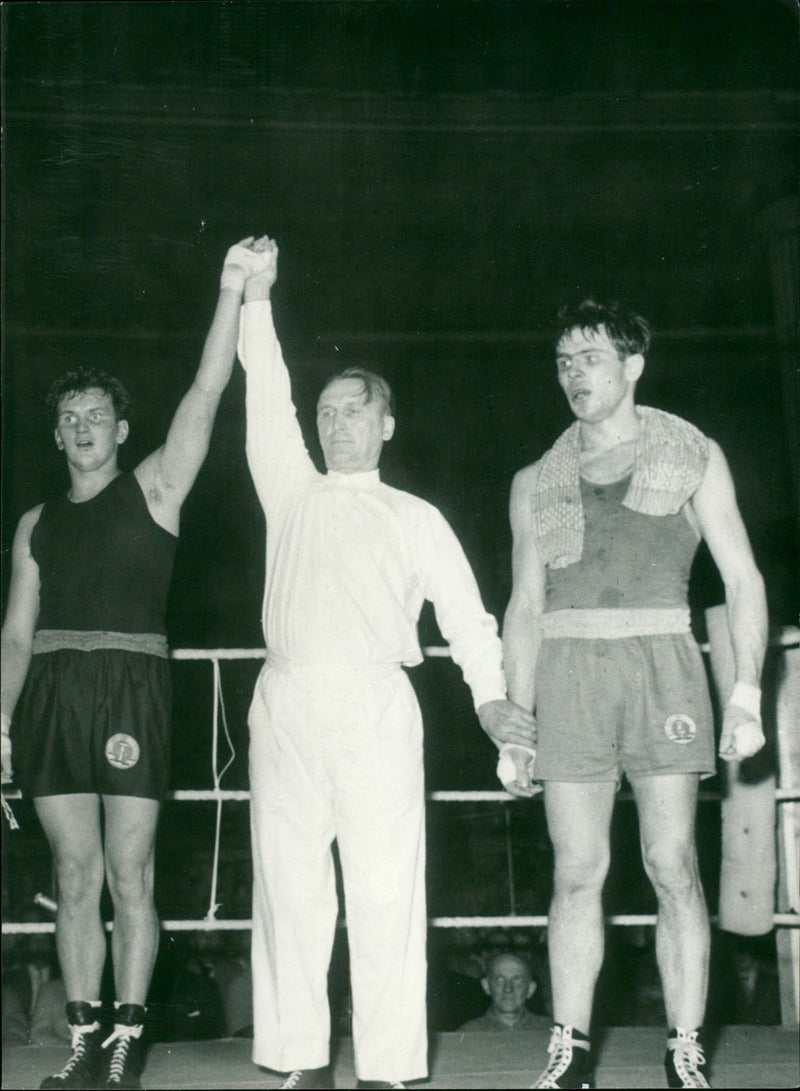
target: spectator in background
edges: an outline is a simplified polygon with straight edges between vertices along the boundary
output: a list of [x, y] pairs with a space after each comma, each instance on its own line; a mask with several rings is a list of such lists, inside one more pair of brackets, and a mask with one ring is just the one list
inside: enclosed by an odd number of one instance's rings
[[222, 1000], [219, 987], [213, 976], [217, 955], [218, 940], [216, 934], [200, 931], [191, 936], [185, 959], [179, 967], [174, 977], [168, 1005], [169, 1014], [168, 1041], [195, 1041], [222, 1038], [225, 1033], [225, 1026]]
[[531, 999], [537, 988], [530, 965], [523, 956], [512, 952], [501, 952], [490, 957], [487, 963], [486, 972], [481, 981], [482, 987], [491, 1000], [490, 1008], [483, 1016], [469, 1021], [459, 1029], [465, 1032], [508, 1032], [531, 1031], [538, 1028], [549, 1029], [550, 1021], [548, 1017], [532, 1014], [525, 1005]]
[[214, 963], [211, 974], [219, 989], [224, 1017], [225, 1037], [253, 1038], [252, 970], [251, 966], [249, 933], [242, 931], [231, 934], [219, 956]]
[[[4, 952], [3, 983], [3, 1044], [28, 1044], [32, 1017], [40, 991], [53, 979], [59, 976], [53, 935], [46, 933], [31, 933], [14, 937], [15, 943], [9, 943]], [[39, 910], [32, 908], [21, 912], [21, 923], [41, 923], [45, 917]], [[7, 1024], [10, 1037], [6, 1037]]]
[[67, 1001], [64, 981], [60, 974], [44, 982], [38, 990], [30, 1021], [28, 1041], [32, 1045], [59, 1045], [71, 1043], [71, 1033], [65, 1009]]
[[19, 991], [11, 985], [4, 982], [2, 992], [2, 1041], [4, 1049], [9, 1046], [19, 1046], [28, 1044], [28, 1018]]

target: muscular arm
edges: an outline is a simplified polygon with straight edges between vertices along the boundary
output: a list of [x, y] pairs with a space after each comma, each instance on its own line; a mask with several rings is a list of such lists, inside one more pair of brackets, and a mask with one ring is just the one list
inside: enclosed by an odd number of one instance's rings
[[540, 642], [539, 621], [544, 605], [544, 569], [531, 531], [529, 510], [529, 498], [537, 466], [527, 468], [516, 475], [511, 490], [510, 512], [513, 537], [512, 560], [513, 579], [512, 594], [505, 614], [503, 636], [503, 662], [510, 700], [529, 717], [530, 731], [523, 750], [514, 745], [519, 739], [503, 738], [512, 745], [502, 748], [497, 773], [509, 794], [528, 799], [542, 789], [532, 781], [534, 748], [537, 741], [536, 722], [532, 715], [535, 704], [535, 670]]
[[[733, 650], [736, 682], [759, 688], [767, 641], [768, 627], [766, 596], [762, 577], [756, 566], [745, 527], [736, 500], [734, 487], [727, 461], [718, 445], [711, 441], [709, 461], [704, 480], [692, 500], [692, 508], [725, 585], [727, 615]], [[730, 706], [726, 709], [722, 743], [720, 749], [722, 756], [747, 756], [729, 750], [736, 717]]]
[[[31, 658], [33, 637], [39, 612], [39, 569], [31, 554], [30, 544], [31, 534], [38, 521], [42, 509], [41, 505], [22, 517], [15, 535], [12, 557], [12, 569], [8, 605], [1, 636], [2, 671], [0, 689], [0, 704], [3, 720], [3, 735], [6, 735], [26, 677]], [[3, 780], [10, 779], [10, 750], [4, 742], [3, 755]]]
[[538, 468], [538, 464], [520, 471], [513, 480], [510, 502], [510, 518], [513, 538], [512, 555], [512, 592], [505, 615], [503, 631], [504, 666], [510, 699], [532, 712], [535, 706], [535, 669], [540, 644], [539, 619], [544, 609], [545, 593], [545, 569], [532, 534], [530, 515], [530, 493]]
[[[165, 444], [142, 462], [135, 471], [154, 519], [170, 531], [177, 534], [180, 509], [194, 482], [207, 454], [214, 422], [221, 397], [230, 379], [235, 358], [242, 290], [235, 277], [226, 277], [234, 251], [245, 250], [250, 240], [244, 240], [229, 252], [213, 320], [206, 338], [198, 370], [191, 386], [181, 401], [169, 429]], [[243, 269], [241, 279], [243, 285], [245, 273]]]

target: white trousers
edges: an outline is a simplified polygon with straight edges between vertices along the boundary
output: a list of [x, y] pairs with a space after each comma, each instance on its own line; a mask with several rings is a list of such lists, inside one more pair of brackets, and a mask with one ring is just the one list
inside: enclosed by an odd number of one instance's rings
[[418, 1079], [427, 1076], [425, 846], [421, 715], [409, 679], [400, 668], [341, 671], [268, 663], [260, 674], [249, 715], [252, 844], [254, 877], [253, 902], [254, 1062], [279, 1071], [326, 1066], [329, 1060], [330, 1021], [327, 980], [338, 908], [331, 845], [337, 840], [343, 876], [350, 957], [356, 1068], [359, 1079], [390, 1081]]

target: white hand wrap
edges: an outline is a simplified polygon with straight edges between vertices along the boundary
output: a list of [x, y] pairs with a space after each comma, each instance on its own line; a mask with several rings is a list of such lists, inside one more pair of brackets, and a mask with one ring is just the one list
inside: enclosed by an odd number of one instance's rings
[[736, 753], [739, 758], [747, 758], [757, 753], [765, 745], [765, 737], [760, 723], [748, 722], [738, 726], [734, 729], [733, 736]]
[[532, 780], [536, 754], [536, 750], [516, 743], [506, 743], [500, 748], [497, 766], [497, 776], [504, 785], [514, 783], [517, 779], [516, 767], [510, 755], [510, 750], [522, 750], [528, 757], [527, 762], [530, 775]]
[[761, 720], [761, 689], [753, 685], [741, 682], [736, 682], [727, 704], [733, 704], [747, 712], [756, 719]]
[[754, 722], [743, 723], [734, 728], [733, 735], [733, 742], [737, 757], [742, 759], [752, 756], [760, 750], [765, 744], [765, 738], [761, 723], [761, 690], [756, 686], [741, 682], [736, 682], [727, 705], [734, 705], [742, 710], [752, 717]]
[[235, 244], [227, 252], [220, 282], [220, 289], [231, 289], [238, 292], [243, 291], [245, 282], [249, 276], [266, 271], [274, 260], [274, 255], [271, 249], [259, 253], [239, 244]]

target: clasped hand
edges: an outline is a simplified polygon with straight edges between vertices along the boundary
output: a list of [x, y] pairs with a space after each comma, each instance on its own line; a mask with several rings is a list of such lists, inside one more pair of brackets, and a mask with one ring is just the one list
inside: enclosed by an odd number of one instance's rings
[[536, 722], [532, 714], [511, 700], [496, 700], [482, 704], [477, 711], [482, 728], [498, 746], [507, 743], [513, 743], [531, 748], [535, 747], [537, 739]]
[[498, 700], [482, 704], [478, 710], [479, 719], [484, 730], [501, 750], [502, 758], [513, 766], [515, 776], [507, 778], [502, 777], [504, 788], [512, 794], [521, 798], [530, 798], [542, 789], [532, 781], [533, 752], [537, 741], [537, 728], [534, 715], [510, 700]]
[[719, 756], [723, 761], [736, 761], [750, 757], [757, 753], [765, 744], [765, 737], [760, 719], [738, 705], [729, 703], [724, 710], [723, 723], [719, 747]]
[[228, 288], [241, 292], [247, 279], [251, 277], [262, 276], [272, 285], [277, 277], [277, 259], [278, 251], [277, 244], [266, 235], [256, 239], [252, 235], [234, 245], [227, 251], [221, 281], [221, 288]]

